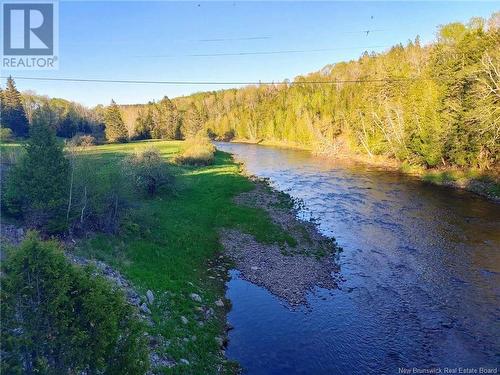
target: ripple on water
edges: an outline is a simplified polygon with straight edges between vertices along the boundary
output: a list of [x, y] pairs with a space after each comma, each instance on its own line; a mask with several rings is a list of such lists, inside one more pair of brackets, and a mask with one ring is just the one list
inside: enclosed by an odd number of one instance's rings
[[335, 236], [344, 250], [340, 257], [341, 272], [345, 279], [340, 289], [332, 292], [319, 290], [308, 296], [308, 308], [289, 310], [265, 290], [240, 279], [235, 271], [226, 291], [233, 304], [227, 319], [236, 328], [230, 331], [230, 342], [227, 352], [228, 357], [239, 361], [249, 374], [372, 374], [397, 373], [398, 367], [431, 366], [477, 367], [498, 365], [500, 349], [498, 334], [500, 315], [500, 257], [500, 211], [497, 205], [464, 193], [456, 193], [448, 189], [440, 189], [399, 175], [357, 165], [328, 162], [301, 151], [277, 149], [267, 147], [231, 144], [228, 149], [255, 175], [270, 178], [273, 186], [303, 200], [308, 216], [317, 218], [319, 227], [325, 234]]

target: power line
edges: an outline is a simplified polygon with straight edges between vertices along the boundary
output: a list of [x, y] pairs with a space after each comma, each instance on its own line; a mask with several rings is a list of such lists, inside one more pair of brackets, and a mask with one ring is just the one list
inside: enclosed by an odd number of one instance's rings
[[389, 46], [383, 46], [379, 46], [357, 47], [333, 48], [312, 49], [296, 50], [288, 50], [266, 51], [255, 51], [245, 52], [223, 53], [199, 54], [191, 54], [187, 56], [194, 57], [202, 57], [233, 56], [237, 56], [260, 55], [264, 55], [287, 54], [293, 54], [321, 52], [358, 49], [386, 48]]
[[[422, 78], [405, 78], [407, 77], [384, 79], [368, 79], [352, 80], [310, 81], [254, 81], [167, 81], [145, 80], [124, 80], [102, 79], [68, 78], [33, 77], [19, 76], [12, 76], [13, 79], [18, 80], [45, 81], [71, 82], [92, 83], [105, 83], [128, 84], [149, 84], [172, 85], [269, 85], [286, 84], [290, 85], [313, 84], [323, 84], [330, 85], [346, 83], [385, 83], [411, 81], [426, 80]], [[6, 79], [10, 77], [2, 76], [1, 79]]]
[[136, 55], [131, 57], [138, 58], [161, 58], [184, 57], [209, 57], [232, 56], [266, 55], [289, 54], [314, 53], [321, 52], [326, 52], [346, 50], [367, 50], [379, 48], [388, 48], [392, 46], [386, 45], [376, 45], [374, 46], [368, 46], [340, 47], [332, 48], [310, 49], [284, 50], [262, 51], [249, 51], [233, 52], [211, 53], [203, 53], [180, 55]]
[[264, 40], [271, 39], [271, 37], [269, 36], [253, 36], [249, 37], [243, 37], [223, 38], [202, 39], [196, 40], [199, 42], [214, 42], [233, 41], [239, 41], [260, 40]]

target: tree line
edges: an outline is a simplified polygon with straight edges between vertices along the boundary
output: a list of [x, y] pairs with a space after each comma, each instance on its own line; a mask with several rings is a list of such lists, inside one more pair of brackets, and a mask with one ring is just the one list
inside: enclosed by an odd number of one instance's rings
[[55, 132], [58, 137], [67, 138], [71, 138], [79, 134], [91, 134], [97, 138], [102, 138], [104, 126], [100, 113], [99, 108], [91, 109], [85, 107], [77, 103], [62, 99], [49, 97], [38, 95], [32, 92], [25, 92], [21, 94], [16, 88], [14, 80], [10, 77], [7, 80], [5, 89], [0, 89], [0, 98], [2, 135], [2, 139], [13, 137], [28, 137], [32, 126], [37, 123], [44, 123]]
[[[496, 13], [488, 20], [473, 17], [468, 24], [452, 23], [441, 27], [433, 44], [422, 46], [418, 37], [404, 45], [397, 45], [383, 53], [364, 53], [358, 60], [328, 65], [317, 72], [296, 78], [294, 82], [201, 93], [175, 100], [177, 106], [197, 113], [204, 129], [219, 140], [235, 138], [254, 141], [267, 140], [305, 147], [335, 155], [344, 154], [381, 155], [414, 165], [426, 167], [447, 166], [472, 167], [487, 169], [497, 166], [500, 159], [500, 13]], [[331, 83], [325, 84], [306, 83], [318, 81]]]
[[2, 126], [12, 129], [16, 136], [26, 136], [30, 125], [42, 116], [51, 124], [58, 136], [69, 138], [79, 133], [97, 134], [99, 138], [113, 143], [139, 139], [184, 139], [205, 130], [212, 138], [224, 140], [235, 139], [257, 141], [264, 140], [308, 148], [333, 155], [380, 155], [406, 163], [425, 167], [452, 166], [486, 169], [497, 168], [500, 157], [500, 13], [495, 13], [489, 19], [473, 18], [467, 24], [453, 23], [440, 27], [435, 43], [422, 45], [418, 37], [404, 45], [397, 45], [383, 53], [364, 53], [359, 59], [326, 66], [318, 72], [298, 77], [292, 82], [199, 93], [171, 100], [166, 96], [159, 101], [141, 105], [119, 106], [113, 100], [109, 106], [89, 109], [61, 99], [50, 99], [17, 92], [11, 78], [7, 83], [7, 88], [0, 93], [2, 101]]

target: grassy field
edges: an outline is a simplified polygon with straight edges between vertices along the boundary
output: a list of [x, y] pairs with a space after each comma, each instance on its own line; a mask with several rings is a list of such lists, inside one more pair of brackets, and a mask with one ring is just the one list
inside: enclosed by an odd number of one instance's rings
[[[231, 199], [238, 193], [252, 189], [252, 183], [240, 173], [240, 168], [227, 153], [217, 152], [214, 165], [206, 167], [189, 167], [173, 166], [176, 182], [175, 192], [162, 194], [152, 199], [141, 199], [136, 201], [123, 222], [119, 235], [98, 234], [79, 244], [75, 250], [78, 255], [103, 260], [120, 271], [144, 294], [149, 289], [153, 291], [157, 302], [151, 313], [156, 325], [151, 328], [153, 334], [160, 334], [170, 343], [165, 349], [168, 356], [178, 361], [182, 358], [189, 360], [190, 365], [178, 365], [164, 373], [188, 373], [205, 374], [216, 373], [222, 368], [225, 373], [233, 373], [237, 364], [226, 363], [215, 338], [225, 334], [225, 313], [229, 303], [225, 300], [225, 307], [218, 307], [213, 303], [224, 295], [225, 268], [227, 264], [224, 258], [219, 259], [221, 248], [218, 239], [218, 229], [225, 227], [233, 227], [254, 235], [259, 241], [267, 243], [274, 242], [283, 243], [290, 240], [289, 235], [272, 223], [266, 211], [235, 205]], [[173, 160], [181, 147], [182, 142], [149, 142], [97, 146], [88, 149], [83, 157], [92, 158], [96, 168], [114, 169], [122, 157], [138, 148], [153, 144], [160, 149], [166, 160]], [[203, 325], [198, 322], [201, 307], [214, 309], [216, 318], [206, 321]], [[199, 294], [202, 299], [201, 304], [190, 299], [191, 292]], [[187, 324], [181, 323], [181, 316], [189, 319]]]

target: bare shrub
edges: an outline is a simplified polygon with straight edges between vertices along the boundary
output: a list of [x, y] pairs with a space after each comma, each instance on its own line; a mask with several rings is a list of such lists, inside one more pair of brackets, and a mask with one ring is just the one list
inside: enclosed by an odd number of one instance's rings
[[172, 186], [173, 181], [173, 177], [169, 170], [158, 149], [154, 147], [149, 147], [142, 150], [136, 151], [136, 153], [126, 158], [123, 163], [123, 168], [125, 175], [131, 179], [136, 189], [140, 192], [152, 196], [158, 193], [163, 188]]
[[97, 144], [96, 138], [94, 136], [86, 134], [82, 134], [84, 135], [76, 135], [72, 138], [71, 142], [76, 146], [83, 147], [87, 147], [92, 146]]
[[0, 141], [6, 143], [8, 143], [14, 141], [14, 135], [11, 129], [9, 128], [2, 127], [1, 129], [0, 127]]

